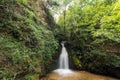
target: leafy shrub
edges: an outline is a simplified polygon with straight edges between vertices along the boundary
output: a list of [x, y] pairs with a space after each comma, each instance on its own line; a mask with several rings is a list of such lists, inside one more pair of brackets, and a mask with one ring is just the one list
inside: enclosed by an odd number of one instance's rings
[[[59, 25], [59, 27], [57, 27], [57, 35], [59, 40], [64, 39], [70, 43], [71, 47], [71, 56], [72, 56], [77, 68], [79, 69], [83, 69], [95, 72], [102, 73], [100, 72], [107, 73], [113, 73], [117, 75], [118, 76], [117, 74], [120, 74], [119, 67], [120, 69], [120, 62], [119, 58], [120, 58], [119, 54], [120, 54], [119, 50], [120, 34], [119, 29], [120, 31], [119, 23], [120, 17], [119, 13], [120, 5], [118, 5], [120, 1], [120, 0], [110, 1], [106, 0], [100, 1], [99, 0], [85, 1], [78, 0], [74, 3], [75, 5], [69, 8], [66, 12], [65, 18], [64, 19], [64, 14], [61, 15], [58, 23]], [[111, 52], [113, 51], [109, 49], [110, 46], [115, 52]], [[115, 45], [117, 48], [116, 50], [114, 47]], [[65, 22], [67, 24], [64, 24], [64, 20]], [[116, 74], [115, 71], [118, 71]], [[109, 69], [106, 68], [109, 67]]]
[[[0, 57], [3, 57], [1, 58], [0, 59], [0, 63], [3, 65], [0, 65], [0, 74], [3, 76], [0, 76], [0, 79], [9, 80], [9, 79], [12, 80], [23, 77], [24, 79], [24, 76], [31, 73], [31, 74], [35, 74], [39, 73], [41, 75], [43, 74], [43, 70], [45, 70], [44, 66], [45, 67], [52, 62], [52, 57], [55, 52], [57, 48], [58, 43], [53, 34], [48, 28], [50, 26], [42, 24], [38, 19], [38, 15], [35, 11], [34, 8], [27, 4], [27, 0], [8, 0], [2, 0], [0, 3], [0, 12], [1, 12], [0, 17], [0, 45], [1, 43], [0, 52]], [[42, 2], [38, 0], [38, 3]]]

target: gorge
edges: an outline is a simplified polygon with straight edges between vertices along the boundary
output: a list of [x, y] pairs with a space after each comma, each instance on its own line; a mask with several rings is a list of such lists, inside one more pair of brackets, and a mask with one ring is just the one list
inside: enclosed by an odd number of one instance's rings
[[120, 9], [120, 0], [0, 0], [0, 80], [39, 80], [43, 79], [66, 80], [101, 80], [99, 79], [108, 80], [120, 80]]

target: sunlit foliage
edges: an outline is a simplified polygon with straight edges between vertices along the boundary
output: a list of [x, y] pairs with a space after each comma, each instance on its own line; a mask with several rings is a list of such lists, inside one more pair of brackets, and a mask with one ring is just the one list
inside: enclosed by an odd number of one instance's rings
[[[57, 34], [58, 34], [60, 39], [62, 38], [62, 39], [66, 40], [70, 43], [72, 47], [71, 49], [73, 52], [72, 56], [78, 56], [76, 58], [76, 59], [73, 57], [73, 60], [80, 60], [80, 62], [82, 65], [82, 66], [77, 62], [78, 63], [77, 67], [85, 69], [84, 68], [94, 71], [99, 72], [104, 70], [104, 67], [108, 67], [108, 66], [115, 69], [118, 68], [120, 68], [120, 55], [119, 57], [120, 52], [117, 50], [119, 50], [120, 38], [120, 0], [74, 0], [75, 4], [66, 11], [66, 15], [62, 14], [59, 20], [58, 24], [61, 25], [58, 27], [58, 31], [59, 30]], [[110, 71], [112, 69], [109, 69], [105, 72], [102, 73], [106, 73]], [[98, 68], [100, 69], [97, 69], [99, 64], [99, 66], [102, 66]], [[116, 48], [117, 46], [119, 48]], [[65, 26], [65, 31], [64, 29]], [[114, 47], [115, 45], [116, 47]], [[116, 74], [118, 74], [117, 72]], [[64, 24], [65, 23], [67, 24]], [[105, 61], [102, 61], [103, 60]]]

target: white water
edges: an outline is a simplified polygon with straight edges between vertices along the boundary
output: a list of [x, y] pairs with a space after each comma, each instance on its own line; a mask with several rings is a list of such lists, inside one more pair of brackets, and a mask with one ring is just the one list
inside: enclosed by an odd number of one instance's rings
[[57, 73], [61, 76], [70, 76], [74, 74], [74, 72], [69, 69], [57, 69], [53, 71]]
[[62, 49], [59, 59], [59, 69], [53, 71], [55, 72], [59, 74], [59, 75], [66, 76], [66, 75], [69, 76], [74, 74], [74, 72], [69, 69], [69, 65], [68, 54], [66, 49], [63, 42], [62, 44], [61, 42], [62, 48]]
[[62, 48], [62, 49], [59, 59], [59, 68], [62, 69], [69, 69], [69, 63], [68, 60], [69, 62], [68, 58], [68, 54], [66, 49], [63, 42], [62, 44], [61, 42]]

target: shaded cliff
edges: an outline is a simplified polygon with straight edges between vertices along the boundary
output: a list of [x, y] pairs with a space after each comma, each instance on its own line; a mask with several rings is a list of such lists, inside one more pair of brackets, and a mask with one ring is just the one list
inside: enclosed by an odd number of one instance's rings
[[45, 7], [44, 2], [43, 2], [40, 0], [28, 0], [30, 1], [24, 0], [1, 0], [0, 3], [0, 79], [17, 79], [24, 78], [22, 79], [27, 80], [30, 78], [35, 78], [27, 74], [38, 74], [42, 75], [46, 72], [44, 71], [47, 67], [46, 66], [52, 62], [52, 56], [55, 52], [57, 48], [57, 44], [58, 45], [51, 30], [51, 28], [55, 26], [54, 20], [53, 19], [50, 14], [48, 9]]

